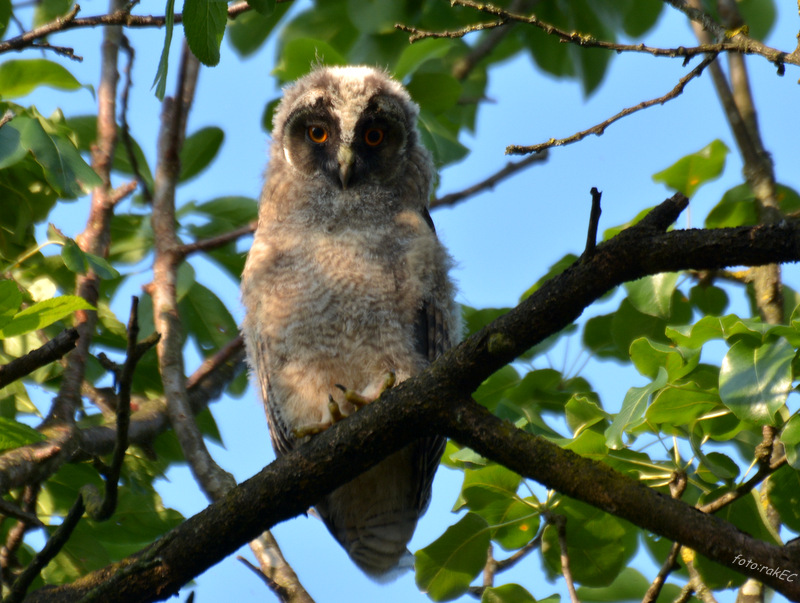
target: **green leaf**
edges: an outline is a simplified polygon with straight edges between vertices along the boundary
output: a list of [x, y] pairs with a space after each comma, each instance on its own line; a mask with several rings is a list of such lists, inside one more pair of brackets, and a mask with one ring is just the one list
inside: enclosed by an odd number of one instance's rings
[[219, 151], [224, 139], [224, 131], [217, 127], [207, 127], [199, 130], [186, 138], [184, 145], [180, 153], [180, 160], [181, 170], [179, 181], [184, 182], [196, 176], [211, 163]]
[[489, 531], [486, 521], [474, 513], [468, 513], [454, 525], [449, 527], [441, 537], [415, 554], [416, 583], [421, 591], [427, 593], [432, 600], [437, 601], [452, 600], [465, 593], [473, 579], [480, 573], [486, 561], [487, 552], [490, 541]]
[[[566, 537], [571, 570], [575, 581], [587, 586], [607, 586], [613, 583], [616, 576], [626, 567], [636, 551], [638, 542], [638, 531], [629, 523], [574, 499], [562, 498], [556, 510], [560, 514], [566, 516]], [[556, 528], [549, 524], [544, 530], [542, 542], [542, 550], [544, 565], [550, 576], [561, 575], [561, 552]]]
[[26, 157], [28, 149], [22, 145], [21, 137], [21, 133], [18, 129], [3, 127], [0, 130], [0, 170], [14, 165]]
[[772, 29], [776, 20], [777, 14], [775, 4], [773, 0], [738, 0], [737, 7], [750, 30], [749, 35], [758, 40], [764, 40]]
[[271, 15], [274, 11], [276, 7], [276, 0], [247, 0], [249, 6], [255, 10], [258, 13], [262, 15], [267, 16]]
[[667, 371], [661, 367], [655, 380], [646, 386], [630, 388], [626, 394], [619, 412], [615, 417], [612, 423], [605, 432], [607, 446], [613, 450], [626, 447], [622, 439], [623, 433], [641, 422], [651, 396], [667, 384]]
[[345, 65], [349, 62], [327, 42], [312, 38], [298, 38], [288, 42], [283, 49], [278, 63], [272, 73], [282, 82], [287, 82], [295, 80], [310, 72], [313, 66], [317, 64], [326, 65]]
[[[705, 224], [706, 228], [718, 228], [755, 225], [759, 223], [759, 213], [757, 200], [749, 185], [745, 183], [734, 187], [725, 192], [722, 198], [706, 217]], [[800, 195], [791, 188], [780, 184], [776, 184], [776, 199], [782, 212], [790, 214], [800, 210]]]
[[624, 286], [628, 293], [628, 300], [639, 312], [668, 320], [671, 314], [671, 299], [677, 283], [678, 273], [660, 273], [655, 275], [649, 276], [630, 282], [626, 282]]
[[481, 603], [536, 603], [536, 599], [523, 587], [514, 583], [510, 583], [495, 587], [490, 587], [485, 589], [481, 596]]
[[438, 72], [434, 73], [416, 73], [407, 85], [407, 89], [414, 101], [418, 103], [421, 109], [425, 110], [435, 115], [444, 112], [455, 105], [462, 93], [461, 83], [448, 73]]
[[573, 437], [577, 437], [585, 430], [599, 423], [609, 421], [612, 417], [602, 409], [596, 402], [581, 394], [574, 394], [565, 405], [565, 416], [567, 424], [573, 433]]
[[[227, 27], [226, 38], [238, 54], [243, 57], [251, 55], [261, 47], [284, 15], [291, 6], [291, 3], [281, 3], [268, 14], [264, 14], [254, 11], [249, 11], [239, 15]], [[266, 0], [266, 4], [272, 4], [274, 0]]]
[[695, 153], [685, 156], [668, 168], [653, 175], [653, 179], [658, 182], [662, 182], [669, 187], [678, 191], [689, 197], [703, 184], [718, 177], [722, 172], [729, 149], [721, 140], [715, 140], [708, 145]]
[[183, 21], [185, 36], [190, 49], [195, 56], [206, 66], [216, 66], [220, 59], [220, 48], [227, 21], [227, 3], [222, 0], [185, 0], [183, 11]]
[[697, 285], [691, 288], [689, 297], [690, 303], [703, 313], [707, 315], [716, 316], [722, 315], [726, 309], [729, 303], [729, 299], [727, 293], [721, 288], [711, 285]]
[[[112, 166], [114, 170], [126, 175], [140, 175], [152, 191], [153, 185], [153, 177], [145, 156], [140, 146], [135, 139], [131, 137], [132, 159], [126, 146], [122, 143], [121, 128], [118, 128], [119, 143], [114, 153]], [[77, 149], [88, 153], [97, 140], [97, 115], [82, 115], [68, 118], [67, 124], [77, 139]], [[134, 171], [133, 161], [137, 163]]]
[[49, 23], [66, 14], [73, 5], [73, 0], [42, 0], [36, 3], [33, 24], [36, 27]]
[[749, 341], [741, 340], [734, 344], [727, 353], [722, 363], [719, 380], [720, 396], [723, 402], [739, 419], [761, 425], [775, 425], [775, 413], [782, 407], [791, 388], [792, 380], [792, 361], [796, 352], [785, 339], [781, 338], [754, 348]]
[[781, 434], [781, 440], [785, 446], [785, 451], [788, 463], [796, 469], [800, 469], [800, 416], [794, 415], [786, 424]]
[[79, 89], [83, 87], [67, 69], [57, 63], [44, 59], [21, 59], [5, 61], [0, 65], [0, 98], [6, 99], [22, 97], [30, 93], [38, 87], [43, 86], [70, 91]]
[[88, 262], [84, 253], [73, 239], [67, 239], [62, 248], [61, 256], [64, 263], [68, 269], [76, 274], [85, 274], [88, 267]]
[[166, 4], [165, 25], [165, 40], [160, 58], [159, 63], [152, 87], [156, 88], [155, 93], [157, 98], [163, 101], [165, 95], [168, 70], [169, 53], [171, 44], [174, 26], [174, 6], [175, 0], [167, 0]]
[[654, 424], [667, 424], [671, 426], [688, 425], [701, 416], [709, 412], [721, 404], [718, 392], [705, 389], [693, 382], [677, 385], [669, 384], [657, 392], [645, 414], [647, 421]]
[[10, 279], [0, 280], [0, 327], [8, 323], [18, 311], [23, 299], [22, 294], [16, 282]]
[[466, 156], [469, 151], [464, 145], [459, 142], [457, 134], [449, 130], [432, 114], [425, 111], [421, 111], [419, 119], [420, 136], [425, 147], [429, 149], [434, 156], [435, 163], [440, 167], [459, 160]]
[[13, 128], [19, 132], [21, 145], [30, 151], [36, 161], [43, 169], [48, 182], [63, 198], [74, 198], [81, 196], [102, 183], [101, 179], [83, 159], [71, 141], [61, 136], [48, 133], [37, 118], [17, 117], [8, 122], [3, 128]]
[[43, 435], [34, 429], [26, 425], [7, 418], [0, 417], [0, 451], [4, 451], [12, 449], [42, 441], [46, 439]]
[[95, 308], [81, 297], [67, 295], [38, 302], [24, 309], [15, 315], [13, 319], [0, 328], [0, 338], [6, 338], [21, 335], [47, 326], [68, 316], [78, 310], [94, 310]]
[[577, 590], [578, 600], [599, 602], [618, 603], [624, 601], [642, 601], [651, 583], [637, 570], [627, 566], [618, 575], [610, 585], [603, 587], [596, 587], [580, 586]]
[[[738, 476], [740, 472], [738, 467], [734, 461], [727, 456], [718, 452], [713, 451], [706, 454], [698, 455], [699, 464], [696, 473], [699, 477], [708, 483], [715, 484], [719, 481], [727, 483], [732, 483]], [[699, 447], [693, 450], [698, 451]]]
[[193, 337], [202, 351], [206, 353], [221, 348], [238, 334], [238, 326], [226, 307], [214, 292], [199, 283], [195, 282], [189, 288], [186, 294], [179, 300], [179, 309], [182, 320], [187, 328], [187, 334]]
[[452, 44], [449, 40], [428, 38], [409, 45], [404, 49], [398, 58], [393, 71], [395, 78], [402, 80], [407, 76], [413, 74], [417, 69], [430, 60], [441, 58], [452, 48]]
[[[769, 502], [779, 514], [782, 524], [795, 532], [800, 532], [800, 472], [795, 468], [785, 465], [769, 476], [767, 484]], [[800, 418], [796, 414], [794, 419]]]
[[400, 2], [386, 2], [382, 0], [347, 0], [347, 14], [353, 24], [359, 29], [362, 34], [391, 34], [395, 32], [394, 25], [404, 20], [406, 16], [405, 5]]
[[698, 365], [700, 358], [700, 349], [677, 347], [651, 341], [645, 338], [639, 338], [632, 343], [630, 349], [631, 360], [641, 374], [654, 379], [657, 375], [660, 367], [665, 367], [670, 381], [677, 380], [691, 372]]
[[4, 37], [5, 32], [13, 11], [12, 6], [10, 0], [0, 0], [0, 40]]

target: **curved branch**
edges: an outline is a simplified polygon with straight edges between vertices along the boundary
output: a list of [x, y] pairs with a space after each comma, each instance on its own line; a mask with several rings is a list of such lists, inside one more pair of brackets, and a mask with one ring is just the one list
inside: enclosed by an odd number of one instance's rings
[[714, 269], [729, 265], [752, 265], [800, 260], [800, 222], [731, 229], [666, 231], [689, 202], [679, 193], [650, 212], [642, 221], [597, 247], [594, 253], [552, 279], [515, 308], [451, 350], [423, 372], [390, 390], [379, 400], [282, 457], [159, 540], [133, 556], [84, 577], [72, 584], [36, 591], [29, 601], [72, 601], [112, 580], [118, 603], [161, 600], [178, 591], [180, 586], [271, 526], [303, 512], [318, 499], [415, 439], [439, 432], [522, 475], [691, 548], [713, 560], [760, 579], [789, 598], [800, 599], [800, 582], [789, 582], [731, 563], [743, 551], [767, 567], [800, 568], [800, 561], [786, 549], [758, 541], [719, 518], [664, 495], [598, 461], [583, 458], [548, 441], [518, 429], [476, 404], [469, 395], [486, 377], [552, 333], [575, 320], [589, 304], [620, 283], [660, 272], [688, 269]]

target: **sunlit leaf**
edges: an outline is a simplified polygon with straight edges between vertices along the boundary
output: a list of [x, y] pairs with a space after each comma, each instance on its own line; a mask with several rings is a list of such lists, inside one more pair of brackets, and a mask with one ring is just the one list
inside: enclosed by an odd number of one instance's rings
[[791, 388], [792, 380], [791, 364], [794, 357], [795, 351], [787, 341], [781, 338], [769, 343], [756, 347], [744, 340], [740, 340], [731, 347], [723, 361], [720, 373], [720, 396], [724, 404], [739, 418], [759, 425], [774, 424], [776, 411], [782, 407]]
[[0, 417], [0, 451], [8, 450], [45, 440], [45, 438], [41, 433], [26, 425], [10, 419]]
[[6, 338], [21, 335], [47, 326], [68, 316], [78, 310], [92, 310], [93, 306], [80, 297], [66, 295], [38, 302], [24, 309], [15, 315], [13, 319], [0, 328], [0, 338]]
[[656, 379], [645, 387], [630, 387], [623, 400], [622, 407], [605, 433], [607, 446], [612, 449], [622, 448], [625, 444], [621, 438], [624, 432], [640, 423], [644, 414], [652, 394], [662, 388], [667, 382], [667, 371], [662, 367], [658, 372]]
[[61, 65], [45, 59], [18, 59], [14, 60], [8, 60], [0, 64], [0, 98], [8, 99], [25, 96], [40, 86], [44, 86], [69, 91], [79, 89], [83, 87], [71, 73]]
[[653, 179], [658, 182], [662, 182], [671, 188], [680, 192], [689, 197], [703, 184], [716, 178], [721, 174], [724, 167], [727, 154], [729, 150], [721, 140], [715, 140], [708, 145], [695, 153], [685, 156], [668, 168], [653, 175]]
[[624, 283], [628, 295], [628, 299], [639, 312], [665, 319], [669, 318], [671, 314], [671, 302], [678, 278], [678, 273], [662, 273], [645, 277], [634, 281]]
[[454, 599], [466, 592], [471, 582], [481, 571], [486, 561], [486, 555], [490, 540], [489, 530], [486, 521], [476, 514], [468, 513], [454, 525], [448, 528], [442, 536], [426, 547], [416, 552], [415, 559], [416, 583], [420, 590], [426, 593], [433, 601], [445, 601]]
[[481, 595], [480, 603], [536, 603], [536, 599], [523, 587], [514, 583], [511, 583], [493, 587], [486, 588]]

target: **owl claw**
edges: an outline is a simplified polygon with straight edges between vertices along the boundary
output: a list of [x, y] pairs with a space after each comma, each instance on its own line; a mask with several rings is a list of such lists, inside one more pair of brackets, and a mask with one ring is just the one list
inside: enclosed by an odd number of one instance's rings
[[335, 384], [335, 386], [343, 392], [345, 400], [350, 403], [358, 409], [374, 401], [395, 385], [396, 379], [396, 375], [394, 371], [389, 371], [385, 377], [378, 395], [373, 398], [366, 397], [359, 393], [340, 384]]
[[332, 419], [332, 424], [336, 423], [340, 421], [346, 417], [342, 412], [338, 404], [330, 394], [329, 396], [328, 408]]

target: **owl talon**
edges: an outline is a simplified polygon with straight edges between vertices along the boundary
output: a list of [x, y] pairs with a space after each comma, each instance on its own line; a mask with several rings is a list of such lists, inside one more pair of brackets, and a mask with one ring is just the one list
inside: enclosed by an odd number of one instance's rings
[[319, 423], [317, 424], [309, 425], [298, 428], [293, 429], [292, 432], [293, 436], [298, 439], [301, 439], [307, 436], [316, 435], [328, 429], [332, 424], [330, 423]]
[[357, 409], [367, 405], [377, 399], [394, 386], [396, 382], [396, 375], [394, 371], [389, 371], [386, 375], [379, 391], [378, 395], [373, 398], [366, 397], [354, 390], [348, 388], [340, 384], [334, 385], [343, 392], [345, 400], [353, 405]]
[[328, 407], [332, 420], [332, 425], [344, 419], [345, 415], [342, 413], [341, 409], [338, 404], [330, 394], [329, 397]]

